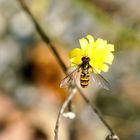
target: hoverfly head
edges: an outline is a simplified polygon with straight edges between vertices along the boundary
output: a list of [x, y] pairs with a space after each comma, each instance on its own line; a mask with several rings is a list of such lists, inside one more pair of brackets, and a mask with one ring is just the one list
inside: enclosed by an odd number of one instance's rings
[[86, 56], [82, 57], [82, 62], [85, 62], [86, 63], [90, 61], [90, 58]]

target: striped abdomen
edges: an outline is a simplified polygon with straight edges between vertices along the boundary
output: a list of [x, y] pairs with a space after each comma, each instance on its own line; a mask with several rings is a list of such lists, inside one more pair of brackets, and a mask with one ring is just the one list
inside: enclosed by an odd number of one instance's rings
[[80, 80], [81, 87], [85, 88], [86, 87], [87, 87], [89, 83], [90, 75], [88, 69], [83, 70], [81, 71]]

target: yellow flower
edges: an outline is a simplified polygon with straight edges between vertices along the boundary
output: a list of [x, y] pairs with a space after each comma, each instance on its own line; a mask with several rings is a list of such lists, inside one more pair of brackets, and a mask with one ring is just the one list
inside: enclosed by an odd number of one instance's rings
[[69, 56], [71, 64], [71, 66], [78, 65], [82, 64], [82, 58], [86, 56], [90, 58], [90, 62], [89, 63], [92, 68], [99, 73], [102, 71], [107, 72], [109, 68], [109, 64], [111, 65], [114, 58], [114, 55], [112, 53], [114, 50], [114, 45], [112, 44], [107, 44], [107, 41], [99, 38], [95, 41], [93, 37], [91, 35], [87, 35], [86, 38], [83, 38], [79, 40], [81, 48], [75, 48], [70, 51]]

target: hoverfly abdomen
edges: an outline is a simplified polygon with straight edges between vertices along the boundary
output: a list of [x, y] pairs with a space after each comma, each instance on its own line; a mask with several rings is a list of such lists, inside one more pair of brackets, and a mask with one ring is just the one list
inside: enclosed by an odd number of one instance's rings
[[87, 70], [83, 70], [81, 71], [80, 80], [81, 87], [85, 88], [86, 87], [89, 85], [90, 75], [88, 69]]

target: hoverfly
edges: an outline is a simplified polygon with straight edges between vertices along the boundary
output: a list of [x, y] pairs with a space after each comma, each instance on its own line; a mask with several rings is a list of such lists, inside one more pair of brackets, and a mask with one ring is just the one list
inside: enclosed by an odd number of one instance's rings
[[108, 81], [101, 75], [95, 71], [95, 69], [91, 67], [89, 63], [90, 59], [90, 58], [86, 56], [82, 58], [82, 64], [78, 65], [74, 70], [61, 81], [60, 86], [61, 88], [65, 87], [69, 85], [76, 79], [77, 75], [77, 73], [81, 72], [80, 73], [80, 84], [82, 88], [84, 88], [88, 86], [89, 84], [90, 77], [91, 77], [93, 81], [97, 83], [97, 84], [103, 88], [108, 90], [110, 89], [110, 85]]

